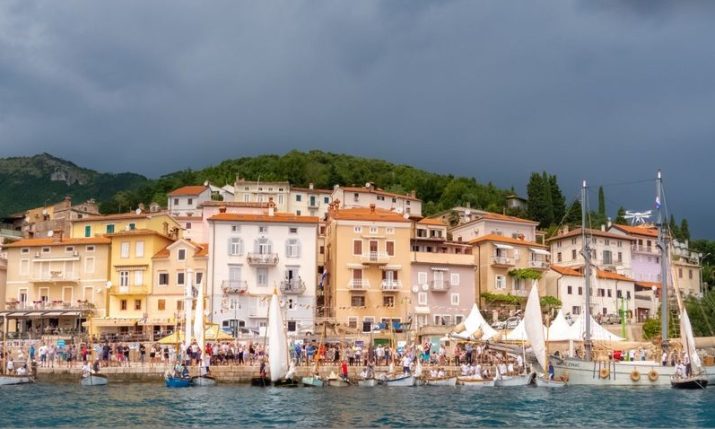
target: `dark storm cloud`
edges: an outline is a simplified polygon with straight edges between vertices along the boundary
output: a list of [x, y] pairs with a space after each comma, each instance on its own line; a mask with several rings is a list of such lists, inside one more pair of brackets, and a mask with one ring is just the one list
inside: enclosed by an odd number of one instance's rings
[[[6, 156], [47, 151], [99, 170], [134, 171], [153, 176], [186, 167], [198, 168], [230, 157], [313, 148], [388, 159], [439, 172], [468, 175], [503, 186], [515, 185], [522, 193], [531, 171], [544, 170], [558, 174], [566, 195], [575, 195], [582, 177], [596, 186], [654, 177], [657, 167], [665, 170], [672, 212], [689, 219], [694, 232], [715, 237], [715, 226], [710, 224], [711, 200], [715, 94], [714, 3], [690, 1], [556, 2], [454, 1], [312, 2], [35, 2], [0, 2], [0, 144]], [[606, 187], [610, 211], [621, 205], [637, 210], [651, 208], [654, 195], [652, 184]]]

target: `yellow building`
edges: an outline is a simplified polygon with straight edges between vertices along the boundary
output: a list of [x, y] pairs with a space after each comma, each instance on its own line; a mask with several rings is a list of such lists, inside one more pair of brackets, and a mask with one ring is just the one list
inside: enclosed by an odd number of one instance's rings
[[377, 209], [372, 205], [368, 208], [338, 209], [340, 201], [334, 201], [328, 214], [326, 237], [326, 254], [327, 284], [325, 292], [325, 304], [328, 309], [327, 316], [342, 325], [358, 331], [369, 332], [375, 323], [391, 321], [404, 321], [408, 318], [410, 290], [410, 252], [411, 222], [398, 213]]
[[92, 237], [101, 235], [114, 234], [124, 231], [139, 230], [143, 229], [155, 231], [175, 239], [180, 237], [181, 226], [177, 221], [167, 214], [162, 212], [147, 212], [138, 209], [136, 212], [101, 216], [96, 216], [88, 217], [78, 220], [72, 222], [72, 229], [71, 236], [75, 238], [84, 237]]
[[7, 289], [3, 298], [7, 308], [7, 314], [11, 324], [11, 330], [37, 338], [43, 333], [73, 333], [80, 329], [81, 322], [93, 314], [101, 316], [105, 315], [106, 286], [109, 279], [110, 239], [102, 237], [71, 239], [58, 235], [51, 238], [24, 239], [5, 246], [8, 258], [7, 271]]
[[[185, 287], [191, 275], [191, 283], [194, 289], [204, 287], [204, 296], [208, 296], [206, 285], [206, 276], [208, 260], [208, 245], [196, 243], [184, 239], [173, 242], [153, 256], [153, 277], [154, 286], [151, 294], [148, 298], [147, 311], [149, 317], [145, 323], [153, 338], [159, 338], [167, 334], [169, 330], [173, 330], [177, 316], [179, 320], [183, 316]], [[203, 308], [209, 308], [206, 304]]]
[[165, 248], [175, 240], [170, 237], [150, 229], [132, 229], [106, 235], [111, 241], [110, 284], [108, 298], [108, 304], [109, 312], [107, 316], [94, 320], [94, 327], [102, 334], [148, 334], [150, 330], [145, 328], [150, 320], [157, 318], [152, 312], [153, 308], [149, 306], [149, 297], [153, 292], [153, 256]]

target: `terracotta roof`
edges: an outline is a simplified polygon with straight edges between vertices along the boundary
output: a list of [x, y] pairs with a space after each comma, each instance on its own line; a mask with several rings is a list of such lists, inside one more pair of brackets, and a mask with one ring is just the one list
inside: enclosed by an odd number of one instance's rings
[[582, 277], [582, 273], [571, 268], [566, 267], [557, 265], [551, 264], [549, 268], [553, 270], [560, 274], [565, 275], [577, 277]]
[[638, 226], [622, 225], [618, 225], [614, 224], [612, 227], [620, 230], [628, 234], [643, 235], [643, 236], [656, 237], [658, 236], [658, 232], [657, 228], [652, 227]]
[[308, 188], [296, 187], [291, 187], [291, 191], [305, 192], [312, 193], [318, 193], [331, 194], [333, 190], [314, 188], [312, 189]]
[[377, 208], [373, 209], [360, 207], [362, 208], [356, 208], [340, 209], [329, 212], [329, 217], [336, 220], [357, 220], [374, 221], [397, 222], [410, 222], [409, 219], [405, 219], [401, 214], [395, 212]]
[[[635, 239], [631, 237], [615, 234], [594, 229], [586, 229], [587, 235], [590, 235], [608, 238], [612, 238], [617, 239], [634, 241]], [[574, 237], [581, 235], [581, 228], [577, 228], [564, 234], [552, 237], [546, 240], [551, 241]]]
[[196, 196], [211, 188], [204, 186], [185, 186], [175, 190], [168, 194], [168, 195], [172, 197], [177, 196]]
[[470, 244], [477, 244], [486, 241], [492, 241], [519, 245], [537, 247], [543, 248], [547, 247], [538, 243], [526, 240], [522, 240], [495, 234], [489, 234], [487, 235], [478, 237], [468, 242]]
[[419, 199], [408, 194], [406, 195], [388, 192], [381, 189], [376, 189], [360, 187], [342, 187], [341, 189], [346, 192], [372, 193], [387, 196], [398, 198], [408, 199], [409, 200], [420, 201]]
[[477, 215], [477, 220], [484, 219], [493, 220], [497, 220], [513, 222], [534, 224], [538, 224], [538, 222], [534, 221], [506, 215], [495, 213], [489, 212], [485, 212]]
[[634, 280], [628, 277], [614, 272], [599, 270], [597, 270], [597, 277], [604, 279], [618, 280], [625, 281], [629, 281], [634, 282]]
[[199, 207], [219, 207], [223, 206], [228, 207], [235, 207], [258, 208], [268, 208], [268, 202], [248, 202], [226, 201], [217, 201], [211, 200], [209, 201], [205, 201], [200, 204], [199, 203]]
[[424, 218], [417, 223], [419, 224], [426, 225], [447, 226], [443, 221], [442, 219], [430, 218]]
[[[208, 256], [208, 243], [196, 243], [186, 240], [188, 242], [192, 245], [198, 248], [195, 254], [196, 257]], [[167, 258], [170, 256], [170, 252], [168, 248], [176, 243], [171, 243], [155, 254], [152, 258]]]
[[658, 289], [662, 287], [661, 283], [657, 282], [639, 281], [635, 281], [635, 286], [646, 287], [644, 288], [650, 288], [654, 287]]
[[118, 231], [114, 233], [104, 235], [107, 237], [123, 236], [140, 235], [156, 235], [167, 238], [173, 240], [174, 239], [164, 234], [154, 230], [142, 228], [143, 229], [136, 229], [130, 230]]
[[264, 222], [287, 223], [312, 223], [316, 224], [320, 221], [318, 217], [308, 216], [299, 216], [292, 214], [279, 212], [272, 216], [265, 214], [248, 214], [226, 213], [219, 213], [209, 218], [209, 221], [226, 221], [249, 222]]
[[45, 247], [54, 246], [77, 245], [106, 244], [110, 244], [111, 240], [104, 237], [90, 237], [88, 238], [63, 238], [61, 241], [53, 238], [22, 239], [9, 244], [4, 245], [4, 247]]

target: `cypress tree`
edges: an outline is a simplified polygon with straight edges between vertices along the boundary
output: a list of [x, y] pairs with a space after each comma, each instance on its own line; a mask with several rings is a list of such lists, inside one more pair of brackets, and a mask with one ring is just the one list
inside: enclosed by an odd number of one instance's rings
[[604, 220], [606, 217], [606, 211], [605, 194], [602, 186], [599, 186], [598, 195], [598, 213]]
[[625, 208], [621, 206], [618, 210], [616, 218], [614, 221], [614, 224], [625, 225], [629, 224], [628, 223], [625, 217], [626, 213], [626, 212]]
[[680, 237], [680, 231], [677, 225], [675, 220], [674, 215], [671, 214], [669, 222], [669, 228], [671, 233], [674, 238], [679, 239]]
[[576, 199], [570, 206], [567, 213], [565, 223], [572, 225], [581, 226], [582, 216], [581, 212], [582, 208], [580, 200]]
[[681, 221], [680, 229], [679, 233], [682, 240], [690, 240], [690, 236], [689, 227], [687, 219], [683, 218]]
[[554, 223], [558, 223], [563, 222], [566, 210], [565, 203], [565, 198], [558, 184], [556, 175], [549, 176], [549, 182], [553, 209]]
[[543, 221], [541, 227], [546, 228], [550, 226], [555, 223], [554, 208], [553, 202], [549, 175], [544, 171], [542, 174], [542, 185], [544, 189], [544, 214]]

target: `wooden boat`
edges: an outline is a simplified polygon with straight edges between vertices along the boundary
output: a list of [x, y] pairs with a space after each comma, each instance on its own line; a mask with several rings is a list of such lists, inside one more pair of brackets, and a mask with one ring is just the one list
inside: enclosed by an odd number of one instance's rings
[[686, 377], [679, 377], [675, 376], [671, 377], [671, 387], [678, 389], [705, 389], [708, 384], [708, 378], [699, 374], [694, 376]]
[[534, 379], [536, 387], [557, 388], [567, 387], [567, 382], [562, 380], [550, 380], [546, 378], [542, 377], [535, 377]]
[[33, 383], [34, 381], [33, 377], [29, 376], [4, 375], [3, 375], [0, 375], [0, 386], [13, 385], [26, 384]]
[[252, 378], [251, 379], [251, 386], [260, 387], [266, 387], [271, 386], [271, 382], [270, 378], [266, 377], [254, 377]]
[[303, 386], [310, 387], [323, 387], [325, 386], [325, 382], [318, 376], [308, 376], [306, 377], [302, 377], [301, 382]]
[[495, 387], [495, 380], [491, 379], [485, 379], [480, 377], [476, 377], [470, 376], [472, 377], [457, 377], [457, 383], [466, 387]]
[[83, 386], [93, 386], [106, 385], [108, 384], [108, 380], [106, 376], [97, 374], [90, 374], [83, 376], [80, 380], [80, 384]]
[[352, 385], [349, 381], [342, 378], [336, 378], [334, 379], [329, 379], [328, 382], [328, 386], [333, 387], [348, 387]]
[[192, 378], [188, 377], [182, 377], [166, 376], [165, 381], [166, 387], [175, 388], [191, 387]]
[[195, 386], [213, 386], [217, 384], [217, 382], [215, 378], [211, 376], [205, 375], [201, 376], [196, 376], [192, 377], [192, 385]]
[[524, 374], [512, 376], [503, 376], [500, 378], [495, 380], [495, 387], [507, 387], [524, 386], [528, 385], [532, 383], [536, 373], [530, 373], [528, 374]]
[[291, 379], [283, 379], [279, 380], [273, 381], [272, 385], [275, 387], [296, 387], [300, 386], [300, 384], [297, 380]]
[[432, 386], [457, 386], [457, 377], [438, 377], [436, 378], [427, 378], [423, 379], [425, 385]]
[[364, 379], [359, 379], [357, 383], [359, 387], [374, 387], [378, 384], [378, 380], [374, 378], [368, 378]]
[[402, 374], [396, 376], [394, 375], [390, 376], [386, 376], [381, 382], [385, 385], [391, 387], [411, 387], [415, 385], [415, 377], [410, 374]]

